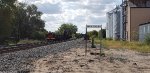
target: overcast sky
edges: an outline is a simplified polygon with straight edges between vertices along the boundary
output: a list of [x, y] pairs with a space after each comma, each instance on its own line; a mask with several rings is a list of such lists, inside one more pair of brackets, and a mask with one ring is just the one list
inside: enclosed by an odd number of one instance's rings
[[[56, 31], [61, 24], [64, 23], [72, 23], [78, 26], [78, 32], [83, 33], [85, 32], [85, 26], [86, 24], [91, 25], [102, 25], [104, 29], [106, 26], [106, 12], [107, 12], [113, 9], [115, 6], [120, 4], [122, 0], [20, 0], [18, 1], [30, 4], [34, 4], [39, 8], [37, 9], [45, 14], [42, 15], [42, 19], [46, 22], [45, 29], [49, 31]], [[90, 29], [88, 30], [92, 30], [94, 29]]]

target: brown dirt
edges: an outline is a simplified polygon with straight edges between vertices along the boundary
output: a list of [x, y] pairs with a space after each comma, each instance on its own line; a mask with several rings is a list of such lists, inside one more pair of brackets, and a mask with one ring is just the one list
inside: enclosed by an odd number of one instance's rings
[[32, 63], [35, 65], [35, 69], [30, 73], [150, 73], [150, 54], [146, 54], [135, 52], [130, 50], [122, 49], [104, 49], [103, 51], [105, 54], [101, 57], [98, 55], [97, 55], [99, 52], [99, 50], [97, 49], [88, 48], [89, 50], [86, 56], [85, 55], [85, 50], [83, 47], [84, 46], [82, 43], [82, 47], [76, 48], [73, 48], [68, 51], [61, 53], [52, 55], [52, 54], [49, 55], [44, 58], [42, 58]]

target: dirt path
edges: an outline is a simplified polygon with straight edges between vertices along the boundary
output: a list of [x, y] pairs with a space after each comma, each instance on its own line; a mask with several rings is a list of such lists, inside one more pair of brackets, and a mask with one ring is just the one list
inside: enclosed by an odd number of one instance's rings
[[52, 55], [51, 54], [32, 63], [35, 65], [35, 69], [30, 73], [150, 73], [150, 54], [141, 54], [133, 51], [121, 49], [106, 49], [104, 50], [105, 54], [105, 56], [101, 57], [98, 56], [100, 55], [93, 55], [93, 53], [97, 53], [100, 51], [97, 49], [88, 48], [90, 49], [88, 52], [87, 56], [85, 56], [84, 51], [85, 51], [83, 47], [85, 45], [81, 44], [80, 44], [78, 48], [73, 48], [66, 52], [61, 53]]

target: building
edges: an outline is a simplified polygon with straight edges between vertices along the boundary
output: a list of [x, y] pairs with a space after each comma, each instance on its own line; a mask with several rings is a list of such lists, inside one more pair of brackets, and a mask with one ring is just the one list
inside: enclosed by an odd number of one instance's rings
[[142, 31], [140, 28], [139, 30], [139, 25], [147, 22], [150, 22], [150, 0], [121, 0], [124, 2], [119, 6], [118, 6], [114, 9], [111, 11], [107, 13], [107, 17], [106, 32], [106, 37], [109, 38], [118, 39], [122, 39], [130, 41], [137, 41], [139, 40], [141, 35], [139, 34], [140, 29]]
[[123, 11], [122, 15], [123, 23], [123, 38], [129, 41], [135, 41], [139, 40], [140, 37], [141, 40], [141, 36], [139, 37], [140, 33], [139, 35], [140, 28], [139, 30], [139, 25], [147, 22], [150, 22], [150, 0], [124, 0], [122, 6], [121, 4], [122, 8], [122, 12]]
[[146, 37], [150, 35], [150, 22], [142, 24], [139, 25], [139, 41], [142, 41], [143, 42]]
[[122, 8], [119, 6], [115, 6], [117, 7], [109, 12], [107, 12], [107, 18], [106, 31], [106, 38], [118, 39], [122, 39], [123, 37], [123, 32], [122, 34], [123, 30], [122, 27], [123, 29], [122, 22]]

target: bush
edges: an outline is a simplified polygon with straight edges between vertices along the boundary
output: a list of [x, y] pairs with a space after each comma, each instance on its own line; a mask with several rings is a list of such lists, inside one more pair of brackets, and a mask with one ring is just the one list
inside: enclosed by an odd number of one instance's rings
[[0, 39], [0, 45], [8, 45], [17, 43], [19, 40], [17, 38], [13, 37], [6, 37], [2, 39]]
[[150, 34], [146, 35], [145, 40], [144, 38], [144, 43], [148, 45], [150, 45]]
[[106, 38], [106, 40], [114, 40], [111, 38]]
[[76, 33], [75, 36], [77, 38], [82, 38], [83, 37], [81, 33]]
[[46, 34], [46, 32], [38, 31], [33, 33], [32, 34], [32, 39], [37, 40], [44, 40], [46, 37], [47, 32]]

